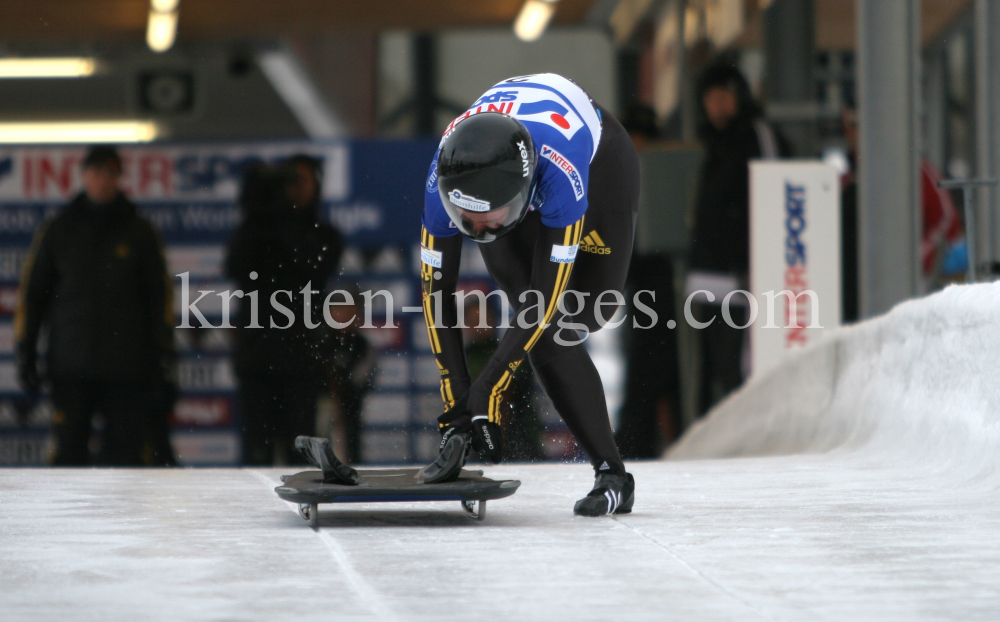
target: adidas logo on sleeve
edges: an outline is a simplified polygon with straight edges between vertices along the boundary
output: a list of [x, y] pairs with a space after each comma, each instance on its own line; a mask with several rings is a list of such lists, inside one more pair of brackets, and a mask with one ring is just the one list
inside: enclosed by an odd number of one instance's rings
[[584, 252], [601, 255], [607, 255], [611, 254], [611, 248], [607, 246], [595, 230], [594, 229], [591, 233], [583, 237], [579, 245], [579, 251]]

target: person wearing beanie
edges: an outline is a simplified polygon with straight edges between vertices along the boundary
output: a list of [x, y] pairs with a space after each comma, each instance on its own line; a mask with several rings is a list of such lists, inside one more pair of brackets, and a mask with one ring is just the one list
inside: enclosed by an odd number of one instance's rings
[[[700, 382], [699, 411], [705, 414], [717, 401], [742, 384], [745, 333], [720, 320], [720, 304], [729, 292], [747, 288], [749, 265], [749, 161], [774, 159], [789, 155], [784, 141], [762, 118], [761, 110], [754, 101], [747, 81], [737, 68], [727, 62], [717, 62], [706, 69], [699, 78], [696, 91], [698, 106], [698, 133], [706, 151], [700, 174], [695, 209], [694, 228], [686, 287], [686, 296], [700, 290], [710, 291], [716, 297], [711, 303], [703, 293], [694, 298], [693, 313], [700, 323], [717, 316], [711, 325], [700, 331], [702, 365]], [[736, 306], [746, 298], [735, 296], [731, 299], [733, 320], [738, 326], [746, 323], [746, 307]]]

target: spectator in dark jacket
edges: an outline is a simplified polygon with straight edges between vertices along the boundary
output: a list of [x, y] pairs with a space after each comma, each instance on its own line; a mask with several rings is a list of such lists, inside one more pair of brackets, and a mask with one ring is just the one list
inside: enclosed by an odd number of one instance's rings
[[[171, 281], [168, 277], [161, 243], [152, 225], [137, 213], [136, 207], [117, 189], [122, 167], [118, 153], [111, 147], [93, 147], [83, 162], [84, 192], [38, 230], [24, 267], [15, 326], [19, 375], [25, 391], [35, 396], [41, 385], [36, 350], [43, 325], [48, 328], [47, 377], [51, 382], [54, 411], [52, 425], [54, 448], [51, 463], [62, 466], [92, 464], [89, 448], [92, 416], [100, 412], [105, 422], [97, 463], [113, 465], [143, 465], [143, 451], [153, 432], [167, 430], [153, 415], [163, 418], [176, 391], [172, 389], [174, 357], [172, 331]], [[160, 463], [172, 463], [172, 456], [160, 456]]]
[[[727, 62], [709, 66], [701, 75], [697, 88], [697, 100], [699, 104], [699, 135], [705, 145], [705, 158], [700, 175], [686, 294], [705, 289], [715, 295], [714, 304], [699, 295], [693, 310], [697, 321], [708, 321], [714, 314], [716, 321], [700, 332], [702, 356], [700, 411], [705, 412], [717, 401], [741, 384], [743, 379], [742, 362], [744, 333], [722, 321], [718, 306], [731, 290], [746, 289], [749, 267], [749, 160], [773, 159], [786, 155], [783, 141], [761, 118], [760, 110], [753, 100], [747, 81], [737, 69]], [[732, 319], [738, 326], [746, 323], [746, 307], [736, 307], [739, 302], [746, 304], [745, 298], [735, 295], [732, 299]]]
[[[243, 292], [259, 292], [259, 328], [252, 328], [251, 304], [240, 305], [234, 351], [243, 423], [243, 461], [251, 465], [271, 465], [276, 461], [299, 462], [293, 438], [315, 433], [316, 401], [324, 381], [325, 369], [323, 341], [324, 326], [312, 329], [305, 326], [303, 289], [311, 283], [311, 322], [323, 324], [322, 305], [325, 285], [338, 265], [343, 245], [338, 231], [320, 220], [320, 163], [308, 156], [295, 156], [277, 168], [258, 166], [246, 172], [241, 197], [244, 220], [229, 242], [226, 272]], [[272, 296], [294, 315], [291, 319], [272, 306]]]

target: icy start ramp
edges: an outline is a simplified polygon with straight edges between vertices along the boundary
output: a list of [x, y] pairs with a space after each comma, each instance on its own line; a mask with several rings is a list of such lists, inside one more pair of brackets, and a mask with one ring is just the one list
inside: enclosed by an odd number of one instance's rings
[[1000, 517], [994, 495], [970, 496], [964, 490], [938, 492], [922, 478], [845, 465], [833, 468], [820, 456], [630, 464], [638, 486], [634, 513], [614, 518], [590, 519], [572, 516], [572, 503], [592, 482], [587, 465], [500, 466], [487, 469], [490, 476], [522, 480], [519, 493], [493, 508], [485, 522], [471, 521], [449, 503], [352, 504], [322, 512], [317, 530], [304, 525], [294, 506], [273, 494], [283, 470], [0, 470], [0, 620], [11, 622], [261, 621], [333, 622], [370, 621], [465, 622], [469, 620], [548, 622], [665, 621], [828, 621], [996, 620], [1000, 605]]

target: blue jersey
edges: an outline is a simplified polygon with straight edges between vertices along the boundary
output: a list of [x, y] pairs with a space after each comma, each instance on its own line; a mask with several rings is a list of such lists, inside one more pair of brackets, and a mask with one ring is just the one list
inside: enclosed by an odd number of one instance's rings
[[[601, 118], [587, 94], [573, 82], [557, 74], [538, 74], [508, 79], [489, 89], [468, 110], [453, 121], [444, 132], [446, 136], [456, 124], [472, 115], [484, 112], [499, 112], [514, 117], [524, 124], [534, 141], [537, 163], [531, 190], [529, 210], [540, 211], [542, 225], [553, 228], [565, 227], [578, 221], [587, 210], [589, 167], [599, 145], [601, 134]], [[437, 160], [440, 144], [431, 165], [426, 184], [425, 201], [422, 223], [431, 236], [448, 237], [459, 233], [441, 203], [437, 183]]]

